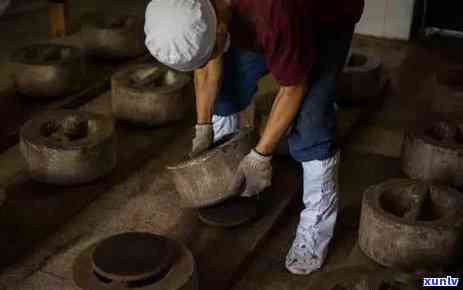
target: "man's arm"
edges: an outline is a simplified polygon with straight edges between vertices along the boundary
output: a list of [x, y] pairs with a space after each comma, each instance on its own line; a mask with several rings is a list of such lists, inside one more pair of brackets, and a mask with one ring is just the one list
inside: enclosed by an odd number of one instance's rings
[[281, 87], [275, 100], [274, 101], [270, 115], [262, 136], [256, 148], [258, 152], [264, 155], [271, 155], [274, 151], [278, 143], [287, 130], [294, 119], [302, 103], [305, 91], [305, 86], [304, 83], [292, 86]]
[[197, 124], [202, 124], [211, 123], [215, 102], [221, 85], [223, 68], [222, 63], [222, 58], [221, 56], [209, 61], [205, 67], [195, 70], [194, 75], [194, 79], [196, 98]]

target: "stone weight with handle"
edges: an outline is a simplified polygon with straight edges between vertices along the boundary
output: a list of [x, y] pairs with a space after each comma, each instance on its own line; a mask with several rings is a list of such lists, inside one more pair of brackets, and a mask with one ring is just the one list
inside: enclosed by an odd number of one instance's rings
[[437, 186], [406, 179], [394, 179], [370, 187], [365, 191], [362, 204], [359, 233], [359, 246], [366, 255], [383, 266], [396, 267], [407, 269], [431, 268], [446, 266], [457, 260], [460, 253], [460, 248], [462, 241], [461, 233], [463, 228], [463, 195], [456, 190], [448, 187]]
[[460, 188], [463, 186], [463, 121], [431, 120], [426, 122], [422, 122], [417, 128], [409, 130], [405, 136], [402, 152], [402, 169], [407, 176], [413, 179], [439, 183]]
[[244, 157], [256, 145], [257, 139], [255, 131], [251, 129], [244, 129], [238, 133], [226, 136], [217, 144], [212, 148], [196, 157], [173, 166], [169, 166], [168, 169], [172, 176], [183, 207], [196, 208], [207, 207], [219, 203], [232, 197], [240, 194], [240, 192], [229, 192], [229, 188], [240, 162]]

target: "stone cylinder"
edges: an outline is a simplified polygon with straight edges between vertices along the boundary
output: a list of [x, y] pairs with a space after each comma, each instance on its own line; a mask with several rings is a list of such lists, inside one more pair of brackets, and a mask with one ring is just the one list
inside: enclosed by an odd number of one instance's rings
[[106, 175], [116, 167], [116, 140], [113, 120], [109, 117], [98, 114], [80, 111], [69, 111], [63, 110], [51, 112], [30, 120], [21, 128], [20, 137], [20, 146], [21, 152], [26, 162], [28, 171], [32, 178], [40, 182], [62, 185], [76, 185], [90, 182]]
[[175, 186], [180, 197], [182, 206], [190, 208], [199, 208], [214, 205], [241, 193], [237, 192], [229, 192], [228, 188], [233, 179], [239, 164], [244, 157], [256, 144], [257, 137], [253, 129], [244, 129], [240, 132], [226, 136], [217, 144], [213, 148], [198, 156], [173, 166], [169, 166], [168, 169], [172, 175]]
[[144, 19], [134, 15], [119, 15], [115, 16], [99, 15], [87, 15], [86, 23], [83, 25], [82, 36], [85, 48], [88, 54], [95, 57], [105, 59], [119, 59], [134, 58], [147, 53], [144, 42], [145, 38], [144, 29]]
[[383, 266], [405, 268], [403, 269], [433, 268], [449, 264], [453, 261], [457, 260], [460, 254], [461, 238], [461, 233], [463, 222], [463, 198], [461, 193], [451, 188], [435, 186], [406, 179], [393, 179], [368, 188], [363, 197], [359, 233], [359, 246], [366, 255]]
[[405, 135], [402, 152], [402, 169], [406, 175], [410, 178], [453, 186], [459, 188], [463, 187], [463, 122], [456, 121], [436, 120], [432, 120], [427, 122], [423, 122], [416, 128], [408, 131]]
[[67, 96], [81, 89], [83, 84], [85, 71], [84, 60], [83, 55], [80, 49], [74, 47], [54, 44], [38, 44], [28, 46], [18, 50], [11, 56], [11, 62], [13, 65], [16, 85], [18, 92], [24, 95], [38, 99], [52, 99]]
[[119, 120], [150, 126], [162, 124], [183, 119], [194, 109], [194, 99], [187, 91], [192, 78], [189, 75], [171, 70], [166, 67], [159, 64], [138, 64], [127, 67], [113, 75], [111, 83], [111, 99], [113, 114]]
[[358, 104], [371, 102], [376, 97], [380, 94], [382, 87], [382, 66], [381, 59], [377, 56], [368, 53], [361, 50], [354, 50], [351, 56], [340, 75], [338, 82], [337, 97], [337, 102], [345, 104]]

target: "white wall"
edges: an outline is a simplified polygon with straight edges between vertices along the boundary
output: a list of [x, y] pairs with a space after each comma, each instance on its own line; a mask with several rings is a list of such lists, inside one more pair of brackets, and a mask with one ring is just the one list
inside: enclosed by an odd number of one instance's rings
[[365, 9], [362, 18], [358, 24], [356, 30], [357, 33], [361, 34], [387, 38], [408, 40], [410, 37], [411, 27], [413, 15], [413, 11], [415, 0], [365, 0]]

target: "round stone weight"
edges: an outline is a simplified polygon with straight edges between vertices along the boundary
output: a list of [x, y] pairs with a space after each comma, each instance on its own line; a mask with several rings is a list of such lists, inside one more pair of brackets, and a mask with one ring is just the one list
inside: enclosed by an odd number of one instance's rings
[[72, 94], [82, 88], [84, 77], [84, 58], [81, 50], [75, 47], [55, 44], [35, 44], [20, 49], [14, 52], [10, 60], [14, 68], [14, 76], [16, 85], [18, 92], [24, 95], [38, 99], [50, 99], [57, 98]]
[[355, 104], [371, 102], [372, 99], [379, 95], [382, 88], [382, 63], [380, 58], [376, 56], [360, 50], [354, 50], [342, 72], [338, 80], [337, 101], [344, 104]]
[[116, 73], [112, 78], [111, 99], [113, 113], [116, 119], [149, 126], [160, 125], [170, 122], [180, 120], [186, 117], [188, 112], [194, 108], [194, 99], [185, 91], [192, 79], [189, 75], [171, 70], [164, 66], [159, 64], [136, 64], [128, 67]]
[[28, 171], [32, 178], [40, 182], [62, 185], [75, 185], [89, 182], [107, 175], [116, 165], [116, 144], [114, 124], [111, 118], [104, 115], [80, 111], [62, 110], [60, 111], [53, 111], [30, 120], [21, 128], [20, 137], [20, 146], [21, 152], [26, 162]]
[[430, 121], [421, 122], [417, 128], [408, 131], [405, 135], [402, 153], [402, 169], [406, 175], [410, 178], [453, 186], [459, 188], [463, 186], [463, 121], [430, 120]]
[[196, 208], [200, 208], [214, 205], [240, 194], [235, 192], [229, 192], [228, 188], [235, 174], [240, 162], [244, 157], [255, 146], [257, 138], [255, 131], [251, 129], [243, 129], [239, 133], [226, 136], [221, 140], [212, 148], [198, 156], [175, 165], [167, 167], [171, 174], [177, 191], [180, 197], [180, 202], [183, 207]]
[[107, 59], [117, 59], [134, 58], [142, 55], [147, 52], [144, 42], [145, 38], [144, 29], [144, 18], [133, 15], [111, 15], [89, 14], [84, 17], [84, 23], [82, 31], [83, 42], [88, 54], [98, 58]]
[[450, 263], [458, 256], [461, 243], [461, 232], [463, 224], [463, 197], [460, 192], [451, 188], [437, 186], [406, 179], [393, 179], [377, 185], [372, 186], [366, 190], [363, 197], [359, 233], [359, 246], [366, 255], [381, 265], [409, 269], [414, 269], [424, 267], [438, 267]]

